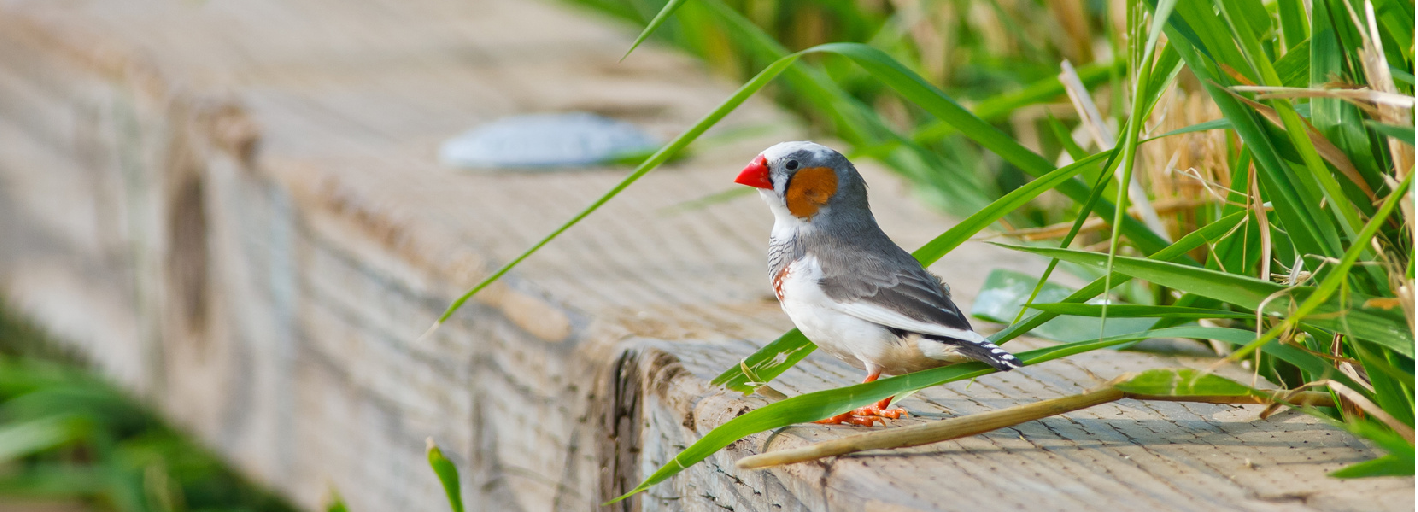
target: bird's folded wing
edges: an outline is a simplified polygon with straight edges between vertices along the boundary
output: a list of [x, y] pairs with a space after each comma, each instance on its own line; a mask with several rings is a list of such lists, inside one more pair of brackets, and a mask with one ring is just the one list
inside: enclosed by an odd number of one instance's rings
[[983, 336], [971, 330], [950, 327], [937, 323], [913, 319], [905, 315], [880, 305], [864, 302], [854, 303], [836, 303], [835, 309], [851, 316], [893, 328], [920, 334], [931, 335], [973, 342], [978, 342], [987, 340]]
[[951, 300], [938, 279], [923, 270], [913, 269], [891, 273], [870, 266], [856, 273], [825, 274], [821, 282], [825, 293], [834, 301], [834, 308], [846, 314], [893, 328], [912, 332], [946, 337], [969, 341], [984, 340], [982, 336], [974, 332], [964, 316]]

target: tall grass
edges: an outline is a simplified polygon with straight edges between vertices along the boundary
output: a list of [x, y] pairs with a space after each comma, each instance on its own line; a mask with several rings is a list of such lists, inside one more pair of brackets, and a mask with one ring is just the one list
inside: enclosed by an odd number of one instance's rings
[[[1056, 304], [1035, 307], [989, 338], [1002, 344], [1062, 314], [1108, 317], [1108, 305], [1133, 301], [1129, 314], [1157, 320], [1149, 331], [1069, 343], [1020, 355], [1029, 364], [1151, 336], [1203, 339], [1283, 389], [1326, 389], [1339, 407], [1306, 410], [1374, 442], [1388, 454], [1335, 472], [1339, 478], [1414, 473], [1413, 5], [1402, 0], [1250, 0], [1106, 2], [1101, 12], [1061, 3], [952, 2], [887, 4], [693, 0], [672, 3], [597, 0], [609, 12], [640, 21], [729, 74], [761, 69], [730, 101], [651, 160], [597, 206], [685, 144], [748, 96], [779, 77], [777, 96], [805, 114], [819, 130], [848, 142], [855, 157], [875, 158], [915, 182], [944, 208], [967, 219], [916, 253], [925, 264], [989, 226], [1024, 240], [1017, 248], [1042, 254], [1096, 280]], [[790, 398], [736, 418], [706, 435], [630, 493], [645, 489], [747, 434], [842, 412], [880, 398], [992, 371], [969, 363]], [[815, 348], [793, 331], [722, 374], [715, 382], [745, 393], [776, 377]], [[1081, 64], [1076, 73], [1059, 72], [1062, 56]], [[1125, 282], [1144, 293], [1110, 294]], [[1030, 34], [1062, 34], [1041, 44]], [[1082, 304], [1105, 295], [1109, 300], [1094, 308]]]

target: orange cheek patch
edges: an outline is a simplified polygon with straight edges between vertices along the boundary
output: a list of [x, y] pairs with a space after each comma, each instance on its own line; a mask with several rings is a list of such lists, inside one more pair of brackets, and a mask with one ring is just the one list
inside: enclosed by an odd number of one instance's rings
[[786, 204], [791, 214], [800, 218], [809, 218], [816, 214], [822, 205], [826, 204], [835, 193], [838, 187], [837, 176], [832, 169], [824, 167], [814, 167], [801, 170], [791, 180], [785, 195]]

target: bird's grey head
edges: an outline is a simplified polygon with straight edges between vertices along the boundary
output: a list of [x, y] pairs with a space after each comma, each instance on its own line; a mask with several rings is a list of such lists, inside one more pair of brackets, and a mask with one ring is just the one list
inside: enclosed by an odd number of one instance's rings
[[765, 150], [748, 165], [736, 181], [743, 184], [760, 188], [763, 196], [778, 217], [789, 215], [800, 221], [816, 223], [829, 220], [850, 224], [871, 219], [865, 182], [852, 164], [840, 153], [827, 147], [808, 141], [791, 141], [777, 144]]

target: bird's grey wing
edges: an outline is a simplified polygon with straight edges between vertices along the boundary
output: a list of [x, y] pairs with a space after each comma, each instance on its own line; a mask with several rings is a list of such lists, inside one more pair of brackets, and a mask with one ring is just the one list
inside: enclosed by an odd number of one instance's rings
[[824, 293], [838, 304], [840, 311], [893, 328], [926, 334], [933, 334], [970, 340], [981, 338], [972, 329], [967, 319], [950, 298], [948, 290], [939, 279], [922, 268], [916, 260], [898, 248], [892, 247], [901, 254], [860, 251], [848, 258], [829, 257], [821, 260], [823, 276], [820, 282]]
[[[949, 297], [949, 291], [940, 280], [920, 267], [912, 257], [908, 262], [877, 257], [873, 254], [855, 257], [851, 266], [839, 261], [820, 262], [824, 275], [821, 284], [826, 295], [835, 302], [833, 307], [840, 312], [894, 329], [923, 335], [922, 340], [934, 340], [954, 347], [962, 355], [984, 362], [1001, 371], [1008, 371], [1023, 366], [1020, 360], [973, 331], [965, 317]], [[911, 257], [901, 251], [906, 258]]]

